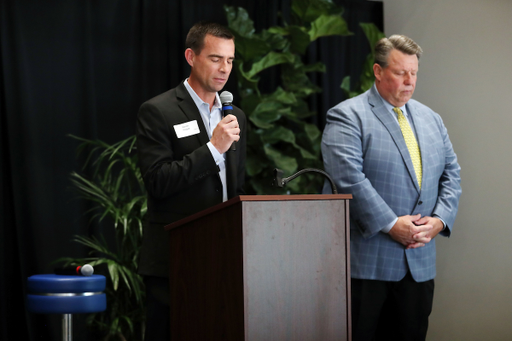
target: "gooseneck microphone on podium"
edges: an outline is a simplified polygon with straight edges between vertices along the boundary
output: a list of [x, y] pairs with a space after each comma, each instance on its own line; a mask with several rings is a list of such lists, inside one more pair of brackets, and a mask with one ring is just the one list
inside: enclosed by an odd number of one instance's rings
[[90, 264], [86, 264], [82, 266], [73, 266], [67, 267], [57, 268], [54, 270], [55, 274], [60, 275], [71, 275], [86, 276], [90, 276], [94, 273], [94, 269]]
[[336, 186], [333, 180], [330, 175], [326, 172], [320, 169], [308, 168], [301, 170], [295, 174], [289, 177], [283, 177], [284, 172], [281, 170], [276, 168], [274, 171], [274, 176], [273, 185], [279, 187], [283, 187], [290, 181], [296, 178], [305, 173], [312, 172], [318, 173], [323, 175], [329, 181], [331, 186], [332, 194], [338, 194]]
[[[219, 95], [222, 105], [222, 113], [223, 117], [225, 117], [233, 112], [232, 102], [233, 100], [233, 96], [230, 92], [226, 91], [224, 91]], [[235, 142], [233, 142], [228, 150], [232, 151], [236, 150]]]

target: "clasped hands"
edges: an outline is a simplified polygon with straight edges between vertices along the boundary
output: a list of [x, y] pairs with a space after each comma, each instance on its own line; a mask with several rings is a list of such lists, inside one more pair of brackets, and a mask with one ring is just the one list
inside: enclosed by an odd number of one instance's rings
[[211, 137], [210, 141], [215, 148], [222, 154], [226, 152], [230, 147], [232, 143], [238, 141], [240, 138], [240, 131], [238, 122], [236, 116], [230, 114], [224, 117], [218, 124], [214, 130]]
[[398, 217], [398, 220], [389, 232], [389, 235], [396, 241], [404, 245], [408, 249], [412, 249], [424, 246], [432, 240], [444, 227], [443, 223], [439, 218], [426, 216], [423, 217], [419, 214], [412, 216], [410, 215]]

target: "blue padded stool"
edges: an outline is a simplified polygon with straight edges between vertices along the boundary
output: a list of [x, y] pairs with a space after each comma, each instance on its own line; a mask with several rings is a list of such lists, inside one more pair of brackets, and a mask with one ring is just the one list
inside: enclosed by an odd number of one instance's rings
[[72, 341], [72, 314], [77, 313], [87, 313], [100, 312], [106, 310], [106, 294], [102, 292], [105, 290], [106, 282], [106, 278], [101, 275], [83, 276], [45, 274], [29, 276], [27, 283], [27, 305], [28, 311], [35, 313], [50, 314], [63, 314], [62, 321], [63, 341]]

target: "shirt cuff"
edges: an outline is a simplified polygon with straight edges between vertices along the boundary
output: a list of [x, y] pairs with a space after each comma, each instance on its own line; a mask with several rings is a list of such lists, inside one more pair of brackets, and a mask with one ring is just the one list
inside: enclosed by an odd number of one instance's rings
[[389, 224], [383, 228], [382, 227], [381, 232], [388, 233], [398, 220], [398, 217], [396, 218]]
[[438, 218], [443, 224], [443, 229], [440, 231], [443, 231], [446, 227], [446, 222], [440, 217], [436, 215], [433, 215], [433, 217]]
[[213, 158], [217, 165], [218, 165], [225, 161], [224, 158], [223, 154], [219, 153], [217, 149], [215, 148], [211, 142], [208, 142], [207, 145], [210, 151]]

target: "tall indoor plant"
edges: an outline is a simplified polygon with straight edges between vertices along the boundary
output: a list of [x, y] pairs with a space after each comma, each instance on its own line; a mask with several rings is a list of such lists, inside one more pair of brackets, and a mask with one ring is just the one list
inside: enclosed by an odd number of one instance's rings
[[75, 241], [90, 248], [90, 256], [85, 258], [64, 258], [57, 260], [70, 265], [82, 265], [87, 262], [92, 265], [107, 277], [107, 311], [90, 315], [88, 319], [88, 323], [104, 335], [104, 339], [134, 340], [141, 339], [144, 325], [144, 286], [141, 276], [137, 274], [137, 264], [142, 235], [142, 220], [147, 208], [147, 204], [144, 186], [137, 163], [135, 148], [135, 136], [111, 145], [98, 140], [89, 140], [73, 136], [72, 137], [82, 142], [77, 149], [78, 153], [87, 152], [84, 169], [89, 168], [91, 172], [88, 177], [73, 171], [71, 175], [72, 184], [82, 198], [93, 204], [91, 219], [102, 223], [102, 227], [115, 230], [115, 241], [106, 241], [103, 235], [112, 233], [101, 233], [99, 237], [93, 236], [75, 236]]
[[[308, 65], [304, 64], [304, 56], [309, 45], [318, 38], [333, 35], [343, 36], [350, 35], [346, 22], [342, 17], [342, 9], [327, 0], [292, 0], [292, 14], [291, 23], [280, 26], [271, 27], [259, 33], [255, 32], [253, 22], [243, 8], [225, 7], [229, 28], [235, 34], [236, 54], [234, 69], [237, 75], [241, 107], [249, 118], [247, 160], [246, 169], [251, 190], [258, 194], [282, 193], [282, 189], [272, 188], [270, 184], [273, 177], [272, 171], [275, 167], [282, 169], [287, 176], [302, 168], [322, 168], [320, 149], [321, 132], [315, 124], [308, 122], [308, 118], [316, 114], [310, 110], [307, 100], [310, 95], [321, 92], [320, 88], [313, 84], [308, 77], [308, 73], [317, 72], [325, 72], [325, 65], [320, 62]], [[289, 183], [286, 189], [293, 193], [317, 193], [323, 180], [316, 176], [307, 175]], [[271, 68], [278, 70], [280, 85], [270, 91], [259, 88], [259, 81], [264, 73]]]

